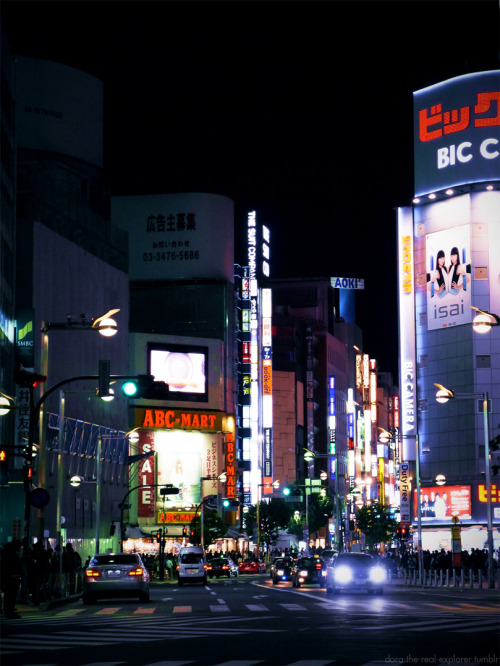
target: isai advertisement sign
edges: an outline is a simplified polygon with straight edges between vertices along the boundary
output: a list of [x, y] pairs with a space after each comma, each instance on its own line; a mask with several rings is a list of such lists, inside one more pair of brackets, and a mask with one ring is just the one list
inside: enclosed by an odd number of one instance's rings
[[432, 330], [470, 323], [472, 319], [471, 294], [470, 225], [464, 225], [426, 235], [427, 307], [427, 314], [428, 330]]

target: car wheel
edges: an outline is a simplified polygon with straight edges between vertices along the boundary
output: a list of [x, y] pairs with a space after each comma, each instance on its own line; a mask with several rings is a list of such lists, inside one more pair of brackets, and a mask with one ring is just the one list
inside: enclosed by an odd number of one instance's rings
[[326, 593], [330, 595], [333, 595], [335, 593], [335, 589], [332, 587], [327, 587], [326, 589]]
[[83, 604], [87, 605], [88, 604], [95, 603], [95, 597], [92, 595], [88, 594], [84, 594], [82, 597]]
[[179, 577], [178, 581], [178, 585], [179, 587], [183, 586], [183, 582]]
[[144, 602], [149, 602], [150, 598], [149, 594], [148, 592], [144, 592], [139, 595], [139, 601]]
[[206, 585], [207, 583], [207, 577], [205, 576], [202, 580], [202, 585]]

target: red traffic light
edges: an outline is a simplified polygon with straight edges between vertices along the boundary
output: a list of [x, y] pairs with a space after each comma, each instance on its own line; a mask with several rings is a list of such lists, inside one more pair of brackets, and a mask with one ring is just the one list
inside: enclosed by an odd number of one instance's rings
[[39, 384], [43, 383], [47, 380], [46, 376], [30, 371], [25, 369], [23, 365], [19, 363], [16, 363], [14, 371], [14, 382], [18, 385], [24, 388], [36, 388]]

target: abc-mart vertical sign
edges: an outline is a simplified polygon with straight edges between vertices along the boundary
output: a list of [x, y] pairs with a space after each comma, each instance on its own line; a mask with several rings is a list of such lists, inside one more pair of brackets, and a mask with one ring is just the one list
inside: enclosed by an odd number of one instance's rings
[[460, 76], [414, 92], [414, 140], [415, 170], [415, 195], [418, 196], [460, 185], [500, 179], [500, 70], [496, 70]]

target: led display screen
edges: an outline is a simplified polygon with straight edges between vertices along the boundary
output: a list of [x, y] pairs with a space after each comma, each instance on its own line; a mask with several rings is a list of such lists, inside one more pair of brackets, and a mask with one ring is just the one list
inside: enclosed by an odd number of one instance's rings
[[156, 381], [162, 381], [167, 384], [169, 393], [172, 400], [180, 400], [202, 402], [208, 402], [208, 348], [188, 345], [179, 345], [164, 343], [148, 343], [148, 373], [153, 375]]
[[[471, 489], [469, 485], [451, 486], [446, 485], [421, 488], [420, 514], [422, 522], [450, 522], [453, 516], [463, 519], [471, 519]], [[416, 489], [414, 492], [414, 515], [416, 519], [416, 515]]]

